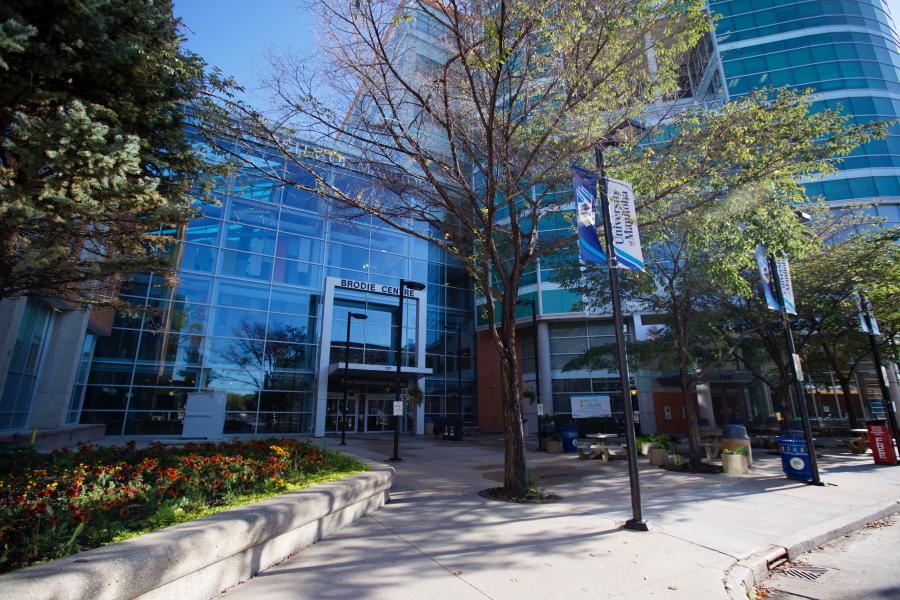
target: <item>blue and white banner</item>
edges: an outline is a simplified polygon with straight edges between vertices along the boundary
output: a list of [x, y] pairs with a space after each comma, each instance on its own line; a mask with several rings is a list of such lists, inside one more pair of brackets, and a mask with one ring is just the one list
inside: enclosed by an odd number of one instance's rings
[[625, 268], [635, 271], [643, 272], [645, 267], [638, 230], [633, 190], [630, 184], [626, 182], [608, 178], [607, 193], [611, 209], [611, 218], [613, 245], [618, 264]]
[[756, 249], [755, 258], [760, 276], [761, 285], [768, 308], [775, 310], [781, 310], [774, 287], [774, 283], [769, 268], [767, 246], [761, 245]]
[[577, 217], [577, 226], [579, 241], [579, 256], [583, 261], [601, 265], [607, 264], [607, 258], [597, 234], [595, 219], [595, 211], [597, 178], [596, 174], [572, 165], [573, 179], [573, 187], [575, 198]]
[[775, 258], [775, 262], [781, 287], [782, 296], [784, 300], [785, 309], [788, 314], [796, 315], [797, 314], [790, 270], [787, 258]]
[[[767, 246], [761, 245], [756, 250], [755, 257], [760, 275], [761, 283], [768, 308], [780, 311], [781, 307], [775, 287], [775, 281], [769, 267]], [[797, 315], [789, 265], [786, 258], [775, 258], [774, 262], [778, 271], [778, 278], [781, 285], [781, 290], [785, 305], [785, 310], [788, 314]]]
[[[857, 297], [858, 314], [860, 323], [860, 330], [865, 333], [868, 333], [880, 336], [881, 335], [871, 302], [860, 292]], [[872, 325], [869, 327], [866, 320], [866, 312], [868, 317], [868, 323]]]

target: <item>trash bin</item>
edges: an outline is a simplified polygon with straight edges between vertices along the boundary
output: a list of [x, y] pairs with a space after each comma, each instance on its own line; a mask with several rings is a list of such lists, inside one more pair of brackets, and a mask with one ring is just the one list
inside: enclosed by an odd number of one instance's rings
[[561, 439], [564, 452], [576, 452], [577, 450], [576, 443], [578, 439], [578, 428], [574, 425], [566, 425], [561, 428]]
[[461, 441], [463, 437], [462, 427], [462, 423], [459, 417], [447, 417], [444, 426], [444, 440]]
[[789, 478], [801, 481], [811, 481], [812, 477], [811, 468], [809, 460], [809, 452], [803, 432], [795, 430], [786, 430], [784, 435], [778, 437], [780, 447], [783, 471]]
[[866, 420], [869, 442], [875, 464], [897, 465], [897, 457], [894, 450], [894, 443], [891, 430], [886, 420], [882, 419]]

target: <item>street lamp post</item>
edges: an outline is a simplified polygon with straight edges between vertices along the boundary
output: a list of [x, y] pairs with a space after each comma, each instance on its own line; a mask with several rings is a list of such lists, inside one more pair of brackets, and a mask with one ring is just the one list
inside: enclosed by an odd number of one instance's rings
[[875, 368], [882, 396], [882, 399], [888, 418], [890, 429], [893, 433], [899, 452], [900, 450], [900, 430], [898, 430], [893, 402], [890, 398], [888, 384], [886, 380], [880, 349], [872, 321], [872, 317], [869, 310], [869, 302], [862, 292], [859, 292], [859, 296], [861, 309], [861, 313], [868, 331], [868, 337], [872, 351]]
[[350, 343], [350, 333], [352, 320], [355, 319], [363, 320], [367, 319], [367, 315], [362, 313], [357, 313], [349, 312], [347, 320], [347, 332], [345, 342], [343, 390], [343, 397], [341, 427], [341, 439], [340, 446], [346, 445], [346, 428], [348, 401], [348, 376]]
[[[399, 306], [398, 313], [399, 315], [396, 339], [397, 343], [397, 348], [395, 393], [394, 406], [401, 401], [402, 364], [403, 316], [403, 312], [405, 296], [405, 287], [415, 291], [420, 291], [425, 289], [425, 285], [418, 282], [401, 279], [399, 287]], [[399, 439], [400, 417], [394, 408], [393, 423], [394, 428], [393, 451], [393, 455], [389, 460], [395, 462], [402, 460], [399, 454]]]
[[595, 148], [596, 167], [599, 175], [601, 208], [609, 273], [611, 299], [617, 349], [617, 358], [621, 393], [623, 400], [626, 429], [627, 455], [633, 516], [625, 524], [625, 528], [640, 531], [649, 531], [649, 526], [643, 517], [634, 423], [633, 405], [630, 392], [630, 380], [628, 370], [624, 332], [624, 322], [622, 312], [618, 276], [618, 263], [613, 242], [611, 215], [611, 208], [608, 196], [608, 184], [603, 155], [604, 148], [616, 144], [610, 137], [616, 132], [627, 127], [643, 128], [629, 120], [622, 123], [608, 134]]
[[[515, 302], [519, 305], [530, 305], [531, 309], [533, 333], [534, 339], [534, 359], [535, 381], [535, 401], [539, 408], [541, 404], [540, 395], [540, 388], [541, 388], [538, 352], [538, 340], [536, 310], [536, 302], [532, 299], [520, 299]], [[538, 445], [537, 450], [540, 451], [544, 450], [542, 431], [542, 421], [541, 408], [537, 412]]]
[[799, 367], [799, 362], [785, 305], [782, 283], [775, 259], [770, 253], [768, 257], [769, 269], [773, 280], [778, 302], [780, 306], [780, 312], [782, 327], [788, 354], [788, 360], [793, 380], [795, 395], [799, 407], [804, 434], [809, 456], [811, 476], [810, 484], [819, 486], [824, 485], [820, 478], [809, 414]]

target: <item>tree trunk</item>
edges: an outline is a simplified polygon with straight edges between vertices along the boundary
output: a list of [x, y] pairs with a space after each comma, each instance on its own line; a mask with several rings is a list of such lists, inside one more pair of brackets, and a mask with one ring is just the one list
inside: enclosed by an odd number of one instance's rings
[[515, 296], [505, 294], [501, 310], [502, 327], [496, 330], [496, 340], [500, 358], [505, 446], [504, 463], [504, 489], [507, 494], [516, 496], [525, 495], [528, 489], [524, 442], [523, 415], [519, 382], [520, 368], [518, 362], [516, 345], [515, 310]]
[[696, 396], [692, 391], [693, 386], [685, 368], [680, 373], [680, 383], [682, 398], [684, 405], [686, 418], [688, 426], [689, 462], [692, 471], [699, 470], [702, 460], [702, 452], [701, 439], [699, 429], [699, 407]]

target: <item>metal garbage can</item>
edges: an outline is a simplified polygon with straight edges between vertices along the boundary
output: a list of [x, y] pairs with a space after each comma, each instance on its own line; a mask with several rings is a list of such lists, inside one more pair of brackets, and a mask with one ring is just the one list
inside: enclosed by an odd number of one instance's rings
[[561, 439], [564, 452], [576, 452], [577, 450], [576, 443], [578, 439], [578, 428], [574, 425], [566, 425], [561, 428]]
[[443, 440], [462, 441], [463, 437], [462, 424], [460, 417], [447, 417], [445, 423]]
[[784, 435], [778, 437], [780, 447], [783, 471], [788, 478], [807, 482], [812, 480], [812, 474], [809, 459], [809, 452], [803, 432], [795, 430], [786, 430]]

